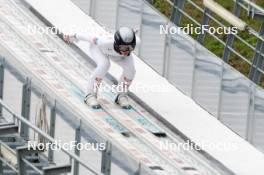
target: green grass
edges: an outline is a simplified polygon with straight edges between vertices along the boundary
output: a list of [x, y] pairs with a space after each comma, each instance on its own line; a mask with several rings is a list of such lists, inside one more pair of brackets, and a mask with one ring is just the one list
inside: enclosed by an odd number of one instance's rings
[[[205, 39], [205, 44], [204, 44], [206, 48], [214, 53], [221, 58], [223, 56], [224, 46], [211, 36], [207, 35]], [[248, 76], [249, 71], [250, 69], [250, 65], [244, 61], [234, 54], [231, 54], [230, 57], [229, 64], [238, 70], [245, 75]], [[250, 60], [254, 57], [254, 52], [248, 47], [235, 38], [233, 46], [235, 50], [246, 58]], [[166, 0], [154, 0], [154, 6], [160, 11], [168, 17], [170, 17], [172, 9], [170, 5], [168, 4]], [[203, 17], [203, 13], [193, 7], [190, 3], [186, 3], [184, 7], [185, 12], [186, 12], [196, 20], [201, 23]], [[260, 29], [261, 24], [262, 23], [248, 18], [246, 10], [242, 10], [240, 17], [244, 21], [257, 31]], [[244, 39], [255, 47], [257, 42], [257, 38], [245, 31], [246, 32], [239, 32], [239, 36]], [[217, 2], [230, 11], [233, 11], [234, 5], [233, 1], [229, 0], [215, 0]], [[181, 26], [185, 26], [192, 23], [186, 16], [182, 18]], [[255, 2], [259, 5], [264, 8], [264, 0], [256, 0]], [[227, 26], [229, 26], [227, 22], [213, 14], [212, 15], [216, 18]], [[225, 42], [227, 37], [225, 34], [216, 36]], [[193, 0], [196, 4], [202, 7], [202, 0]], [[210, 21], [209, 25], [215, 27], [219, 26], [214, 22]], [[264, 78], [260, 85], [264, 87]], [[193, 39], [197, 37], [197, 35], [192, 35]]]

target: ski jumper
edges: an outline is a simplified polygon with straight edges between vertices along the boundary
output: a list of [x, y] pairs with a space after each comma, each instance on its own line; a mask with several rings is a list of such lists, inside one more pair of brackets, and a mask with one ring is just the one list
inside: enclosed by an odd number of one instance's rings
[[[95, 85], [99, 85], [104, 77], [108, 71], [110, 67], [110, 59], [122, 67], [123, 71], [121, 76], [118, 82], [123, 84], [121, 85], [128, 86], [124, 88], [128, 88], [132, 81], [135, 75], [136, 70], [135, 69], [134, 60], [134, 56], [132, 53], [128, 56], [123, 56], [118, 53], [114, 50], [114, 36], [96, 36], [80, 34], [76, 34], [76, 36], [75, 36], [77, 40], [86, 41], [90, 42], [91, 57], [94, 62], [95, 62], [97, 66], [91, 74], [87, 85], [86, 94], [96, 93], [96, 89], [94, 89]], [[139, 41], [138, 37], [136, 41]]]

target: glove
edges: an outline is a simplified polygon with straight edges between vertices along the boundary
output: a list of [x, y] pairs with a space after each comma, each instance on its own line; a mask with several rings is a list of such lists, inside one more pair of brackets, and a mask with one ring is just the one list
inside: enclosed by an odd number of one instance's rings
[[63, 35], [63, 40], [68, 43], [72, 43], [76, 41], [77, 41], [76, 34], [72, 35]]

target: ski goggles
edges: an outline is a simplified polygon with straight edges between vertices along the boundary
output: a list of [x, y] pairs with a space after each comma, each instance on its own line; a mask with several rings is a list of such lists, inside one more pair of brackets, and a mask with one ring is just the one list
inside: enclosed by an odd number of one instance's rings
[[130, 45], [119, 45], [119, 50], [123, 52], [125, 52], [130, 51], [130, 52], [134, 50], [134, 48]]

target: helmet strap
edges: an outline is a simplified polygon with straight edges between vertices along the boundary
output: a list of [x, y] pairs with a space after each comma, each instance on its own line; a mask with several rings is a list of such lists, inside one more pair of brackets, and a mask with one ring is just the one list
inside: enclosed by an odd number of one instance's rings
[[115, 42], [114, 45], [114, 49], [117, 53], [121, 54], [121, 53], [117, 44]]

